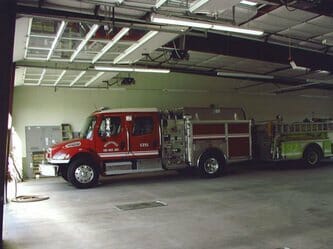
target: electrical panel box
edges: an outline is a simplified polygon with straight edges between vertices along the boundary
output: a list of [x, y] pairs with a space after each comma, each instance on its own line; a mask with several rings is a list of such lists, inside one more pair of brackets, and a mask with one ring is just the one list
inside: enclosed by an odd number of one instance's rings
[[26, 167], [24, 171], [25, 173], [25, 177], [32, 178], [36, 176], [34, 175], [39, 174], [38, 164], [43, 163], [44, 155], [48, 147], [54, 144], [58, 143], [62, 141], [62, 130], [61, 126], [25, 126], [26, 143], [26, 147], [27, 163]]

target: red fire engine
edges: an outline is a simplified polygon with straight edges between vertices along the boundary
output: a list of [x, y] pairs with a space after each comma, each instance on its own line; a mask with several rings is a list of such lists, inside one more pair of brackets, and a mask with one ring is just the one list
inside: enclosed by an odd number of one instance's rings
[[201, 175], [205, 177], [215, 177], [221, 174], [228, 162], [248, 160], [252, 158], [251, 139], [251, 121], [245, 119], [245, 114], [241, 108], [184, 108], [176, 110], [162, 112], [155, 108], [142, 108], [140, 109], [116, 109], [96, 111], [88, 117], [83, 127], [80, 138], [62, 143], [49, 148], [47, 154], [48, 162], [59, 166], [59, 173], [68, 181], [78, 188], [86, 188], [94, 186], [98, 181], [99, 176], [133, 173], [150, 171], [174, 169], [179, 170], [189, 167], [197, 167]]

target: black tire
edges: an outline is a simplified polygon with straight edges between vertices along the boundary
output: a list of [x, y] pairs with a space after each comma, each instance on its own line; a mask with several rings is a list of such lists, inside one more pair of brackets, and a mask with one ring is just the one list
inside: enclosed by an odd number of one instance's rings
[[307, 167], [315, 167], [319, 165], [322, 158], [323, 157], [321, 149], [316, 146], [310, 146], [306, 148], [303, 155], [303, 159]]
[[225, 161], [222, 153], [217, 151], [206, 151], [201, 157], [199, 161], [199, 170], [201, 177], [210, 178], [219, 177], [217, 176], [221, 175], [224, 169], [225, 165]]
[[67, 170], [68, 172], [68, 165], [60, 165], [59, 168], [59, 175], [62, 176], [65, 181], [68, 181]]
[[92, 160], [88, 158], [84, 157], [73, 160], [70, 164], [68, 168], [67, 175], [68, 181], [78, 188], [89, 188], [94, 186], [97, 184], [99, 176], [99, 171], [98, 171], [96, 166]]

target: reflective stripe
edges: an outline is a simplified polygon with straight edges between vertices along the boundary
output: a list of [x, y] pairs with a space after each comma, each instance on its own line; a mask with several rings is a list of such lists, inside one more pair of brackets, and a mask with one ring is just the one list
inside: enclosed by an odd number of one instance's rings
[[157, 155], [160, 153], [157, 151], [134, 151], [132, 152], [134, 156], [147, 155]]
[[141, 156], [146, 155], [144, 156], [153, 155], [157, 155], [160, 153], [156, 150], [152, 151], [135, 151], [131, 152], [113, 153], [98, 153], [99, 156], [103, 158], [108, 157], [126, 157]]
[[97, 154], [101, 157], [116, 157], [129, 156], [129, 153], [127, 152], [123, 152], [125, 153], [99, 153]]

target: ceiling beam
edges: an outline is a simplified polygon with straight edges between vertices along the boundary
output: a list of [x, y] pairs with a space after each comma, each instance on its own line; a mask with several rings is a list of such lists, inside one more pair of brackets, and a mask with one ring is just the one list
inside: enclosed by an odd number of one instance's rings
[[85, 63], [79, 62], [72, 63], [68, 62], [52, 61], [42, 61], [44, 62], [27, 60], [21, 60], [23, 61], [19, 61], [16, 63], [16, 67], [27, 67], [40, 68], [51, 69], [70, 70], [79, 70], [77, 71], [89, 70], [92, 66], [90, 62]]
[[71, 82], [69, 86], [71, 87], [77, 82], [81, 79], [81, 77], [87, 72], [85, 71], [81, 71], [79, 75]]
[[[208, 33], [206, 38], [190, 36], [186, 36], [185, 50], [188, 50], [232, 56], [247, 59], [251, 59], [264, 61], [274, 63], [285, 64], [289, 64], [288, 60], [290, 56], [289, 51], [290, 50], [288, 46], [277, 45], [258, 40], [251, 40], [227, 35]], [[298, 65], [309, 68], [312, 70], [324, 70], [333, 72], [333, 67], [332, 56], [312, 51], [296, 48], [291, 48], [291, 57]]]
[[123, 36], [127, 34], [130, 29], [128, 28], [122, 28], [113, 38], [112, 40], [108, 42], [98, 54], [93, 58], [92, 62], [93, 64], [99, 60], [104, 54], [108, 52], [110, 48], [116, 44]]
[[54, 84], [55, 87], [60, 81], [61, 81], [63, 77], [66, 73], [66, 69], [65, 71], [64, 69], [57, 79]]
[[100, 73], [96, 73], [98, 74], [96, 75], [87, 82], [84, 86], [87, 87], [93, 83], [100, 77], [105, 73], [103, 72], [98, 72]]
[[99, 25], [95, 24], [90, 28], [90, 29], [88, 33], [87, 33], [85, 37], [77, 47], [73, 54], [72, 55], [70, 59], [70, 62], [73, 62], [74, 60], [84, 47], [87, 43], [92, 37], [95, 34], [99, 27]]
[[[55, 37], [53, 41], [47, 57], [47, 60], [51, 60], [50, 59], [55, 49], [58, 44], [65, 29], [67, 24], [67, 22], [63, 21], [62, 21]], [[28, 49], [27, 47], [26, 49]]]

